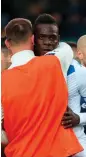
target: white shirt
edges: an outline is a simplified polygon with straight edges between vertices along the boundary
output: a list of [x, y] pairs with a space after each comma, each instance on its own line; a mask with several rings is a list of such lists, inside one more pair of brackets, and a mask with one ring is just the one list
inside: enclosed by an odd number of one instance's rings
[[73, 61], [70, 67], [69, 67], [67, 79], [68, 87], [69, 97], [68, 101], [68, 105], [73, 111], [74, 112], [80, 116], [80, 124], [78, 126], [74, 127], [74, 131], [77, 137], [81, 137], [84, 133], [84, 129], [83, 125], [86, 125], [86, 112], [82, 113], [81, 112], [81, 105], [83, 104], [80, 104], [81, 97], [85, 99], [85, 104], [86, 102], [86, 68], [78, 63], [76, 60], [73, 60]]
[[30, 50], [25, 50], [18, 52], [14, 54], [11, 58], [11, 63], [12, 63], [10, 67], [7, 69], [12, 69], [14, 67], [26, 64], [28, 62], [33, 58], [35, 57], [34, 52]]
[[66, 43], [64, 42], [60, 42], [57, 48], [52, 51], [49, 52], [45, 55], [55, 55], [60, 61], [63, 73], [65, 78], [67, 78], [67, 72], [69, 67], [72, 62], [73, 56], [73, 51], [70, 46]]
[[[80, 110], [81, 112], [81, 107], [80, 102], [81, 96], [85, 98], [86, 101], [86, 68], [84, 66], [80, 66], [77, 61], [73, 60], [72, 59], [71, 61], [72, 57], [69, 57], [73, 55], [71, 47], [67, 44], [63, 42], [60, 42], [58, 47], [54, 50], [51, 52], [46, 53], [49, 55], [54, 55], [58, 57], [60, 61], [65, 78], [67, 78], [68, 90], [69, 92], [68, 105], [73, 111], [74, 112], [80, 116], [80, 123], [76, 128], [75, 126], [74, 131], [77, 137], [81, 137], [84, 133], [84, 129], [83, 125], [86, 125], [86, 113], [81, 113]], [[67, 70], [69, 72], [70, 69], [68, 70], [70, 64], [72, 65], [75, 70], [74, 73], [71, 73], [67, 75], [69, 76], [65, 75], [67, 74]]]

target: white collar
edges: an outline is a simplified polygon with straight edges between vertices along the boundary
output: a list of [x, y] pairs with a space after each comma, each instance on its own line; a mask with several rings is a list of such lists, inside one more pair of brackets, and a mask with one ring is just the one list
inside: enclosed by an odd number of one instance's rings
[[81, 65], [77, 60], [73, 59], [72, 63], [76, 66], [80, 67]]
[[14, 54], [11, 58], [11, 62], [12, 62], [11, 66], [8, 68], [10, 69], [14, 67], [19, 66], [25, 64], [33, 58], [35, 57], [34, 52], [30, 50], [25, 50], [18, 52]]

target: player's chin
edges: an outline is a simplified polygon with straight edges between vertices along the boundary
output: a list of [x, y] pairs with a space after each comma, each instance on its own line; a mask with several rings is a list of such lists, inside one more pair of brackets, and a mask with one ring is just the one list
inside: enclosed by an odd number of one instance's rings
[[42, 55], [44, 55], [50, 51], [52, 51], [52, 49], [44, 49], [46, 50], [42, 50]]
[[48, 51], [41, 51], [41, 56], [46, 54]]

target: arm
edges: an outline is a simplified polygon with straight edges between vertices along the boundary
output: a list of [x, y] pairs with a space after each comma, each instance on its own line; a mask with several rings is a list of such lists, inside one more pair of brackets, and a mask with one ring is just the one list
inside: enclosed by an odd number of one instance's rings
[[85, 125], [86, 125], [86, 113], [74, 113], [68, 106], [68, 109], [65, 113], [62, 119], [62, 126], [63, 124], [64, 128], [68, 128], [77, 126], [78, 124]]
[[64, 76], [68, 75], [67, 74], [68, 69], [72, 61], [73, 57], [73, 52], [70, 46], [67, 44], [63, 42], [59, 43], [59, 45], [56, 49], [52, 51], [47, 53], [48, 54], [54, 55], [59, 58], [61, 65]]
[[80, 122], [80, 118], [78, 114], [75, 113], [68, 107], [67, 111], [65, 112], [63, 117], [62, 120], [62, 125], [63, 125], [65, 129], [70, 128], [77, 126]]

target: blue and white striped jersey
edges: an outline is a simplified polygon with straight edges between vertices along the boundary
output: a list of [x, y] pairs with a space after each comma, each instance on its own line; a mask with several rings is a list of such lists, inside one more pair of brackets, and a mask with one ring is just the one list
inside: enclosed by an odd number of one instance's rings
[[82, 135], [84, 131], [83, 125], [86, 125], [86, 68], [78, 63], [76, 60], [73, 60], [73, 61], [69, 68], [67, 75], [68, 93], [69, 92], [68, 106], [76, 113], [80, 116], [80, 125], [79, 125], [76, 127], [74, 129], [75, 132], [78, 137], [82, 136]]
[[[74, 112], [86, 112], [86, 68], [78, 63], [76, 60], [73, 60], [73, 61], [69, 68], [67, 75], [68, 90], [69, 92], [69, 106], [74, 110], [76, 111]], [[72, 104], [74, 103], [75, 105]]]
[[[83, 125], [86, 125], [86, 68], [78, 63], [76, 60], [73, 60], [68, 70], [67, 75], [67, 80], [69, 96], [68, 105], [73, 111], [73, 112], [77, 113], [80, 117], [80, 124], [76, 127], [74, 128], [74, 132], [75, 132], [77, 137], [81, 137], [84, 133], [84, 129]], [[62, 51], [61, 52], [61, 53], [65, 53], [64, 58], [65, 60], [66, 54], [66, 49], [63, 48], [67, 48], [66, 47], [65, 43], [60, 43], [60, 50], [58, 47], [55, 52], [55, 50], [47, 53], [47, 55], [54, 55], [58, 57], [59, 59], [58, 52]], [[68, 51], [72, 51], [71, 50], [71, 49], [69, 50], [69, 49], [68, 47]], [[64, 73], [64, 69], [62, 69], [63, 71]], [[65, 75], [66, 77], [66, 72]]]

